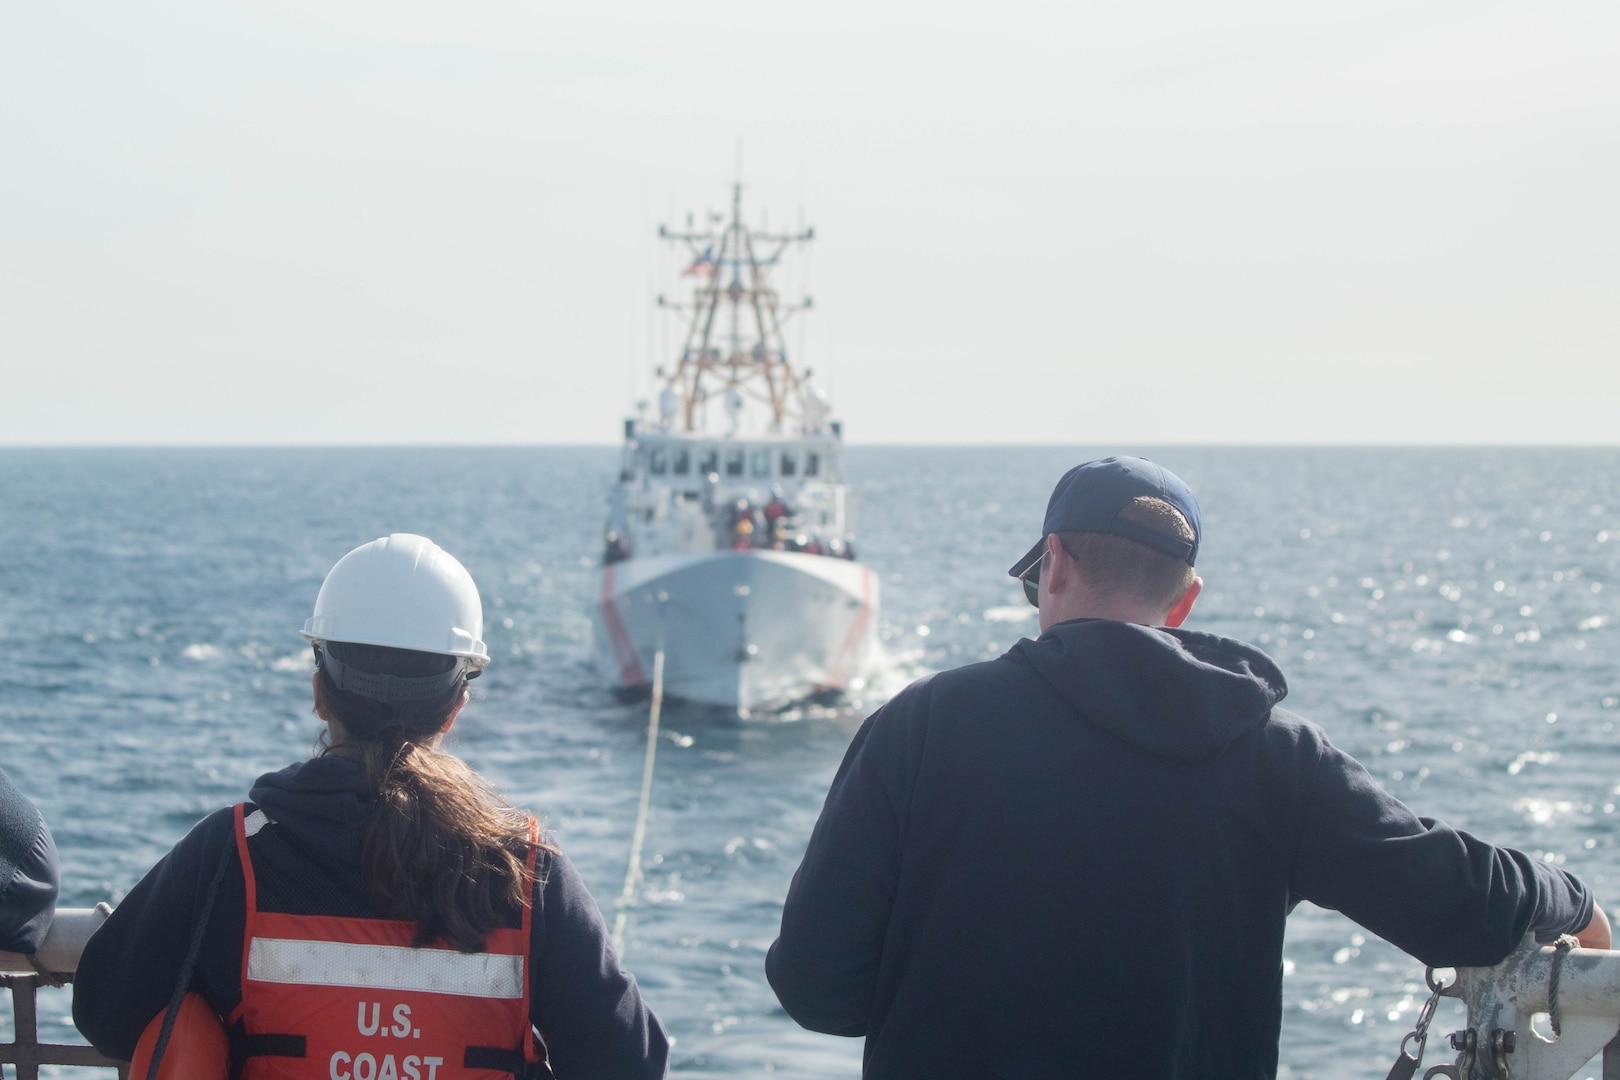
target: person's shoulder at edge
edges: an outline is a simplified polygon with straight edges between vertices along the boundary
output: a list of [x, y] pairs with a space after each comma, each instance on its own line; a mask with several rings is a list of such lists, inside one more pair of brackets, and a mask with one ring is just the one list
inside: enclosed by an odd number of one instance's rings
[[0, 866], [5, 872], [0, 878], [0, 950], [31, 954], [37, 951], [53, 920], [60, 881], [57, 851], [48, 827], [34, 805], [13, 786], [4, 772], [0, 770]]

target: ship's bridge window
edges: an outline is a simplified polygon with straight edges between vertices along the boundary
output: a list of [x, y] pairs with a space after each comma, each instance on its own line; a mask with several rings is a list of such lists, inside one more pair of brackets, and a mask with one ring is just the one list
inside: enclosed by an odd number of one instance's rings
[[649, 470], [652, 475], [664, 475], [668, 469], [668, 453], [664, 448], [658, 447], [651, 450], [649, 456]]
[[785, 450], [781, 453], [779, 474], [784, 477], [794, 477], [797, 472], [798, 458], [796, 452], [789, 450]]
[[682, 476], [688, 475], [690, 471], [691, 457], [689, 448], [681, 447], [676, 450], [673, 457], [673, 466], [672, 471], [675, 475]]
[[705, 475], [718, 472], [718, 450], [714, 448], [708, 448], [703, 451], [699, 465], [699, 472]]
[[752, 477], [769, 477], [771, 473], [771, 455], [768, 449], [757, 449], [750, 454], [750, 472]]
[[741, 477], [744, 472], [744, 462], [745, 452], [741, 449], [733, 449], [726, 452], [725, 463], [725, 475], [732, 477]]
[[806, 452], [804, 466], [804, 475], [807, 477], [814, 477], [819, 475], [820, 471], [820, 454], [814, 451]]

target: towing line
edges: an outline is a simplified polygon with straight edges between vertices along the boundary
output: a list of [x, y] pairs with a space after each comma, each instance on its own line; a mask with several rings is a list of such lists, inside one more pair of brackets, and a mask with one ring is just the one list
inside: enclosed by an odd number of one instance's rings
[[664, 651], [661, 645], [655, 655], [645, 762], [638, 807], [624, 883], [616, 905], [617, 911], [611, 935], [614, 952], [622, 957], [624, 936], [629, 910], [635, 903], [636, 893], [642, 879], [641, 857], [649, 809], [663, 697]]

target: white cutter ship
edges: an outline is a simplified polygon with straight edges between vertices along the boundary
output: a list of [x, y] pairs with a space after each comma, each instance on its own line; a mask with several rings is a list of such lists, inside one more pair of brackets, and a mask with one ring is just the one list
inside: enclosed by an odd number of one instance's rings
[[879, 581], [853, 557], [854, 502], [841, 481], [842, 432], [821, 391], [790, 363], [782, 327], [812, 305], [809, 297], [785, 303], [769, 281], [784, 254], [813, 240], [813, 229], [785, 234], [749, 229], [741, 219], [741, 184], [734, 187], [731, 219], [704, 230], [659, 231], [691, 256], [684, 275], [696, 281], [689, 301], [658, 301], [685, 321], [685, 343], [674, 372], [656, 371], [663, 382], [656, 418], [627, 419], [620, 477], [612, 491], [599, 589], [592, 610], [598, 662], [614, 686], [628, 690], [650, 687], [661, 650], [665, 695], [734, 710], [743, 716], [860, 685], [875, 659]]

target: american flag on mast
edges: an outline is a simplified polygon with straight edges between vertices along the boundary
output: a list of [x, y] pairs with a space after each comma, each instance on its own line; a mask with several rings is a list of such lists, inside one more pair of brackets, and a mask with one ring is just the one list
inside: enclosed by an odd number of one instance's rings
[[713, 253], [713, 245], [711, 244], [699, 255], [692, 262], [683, 272], [683, 276], [699, 275], [704, 276], [712, 276], [715, 270], [715, 261]]

